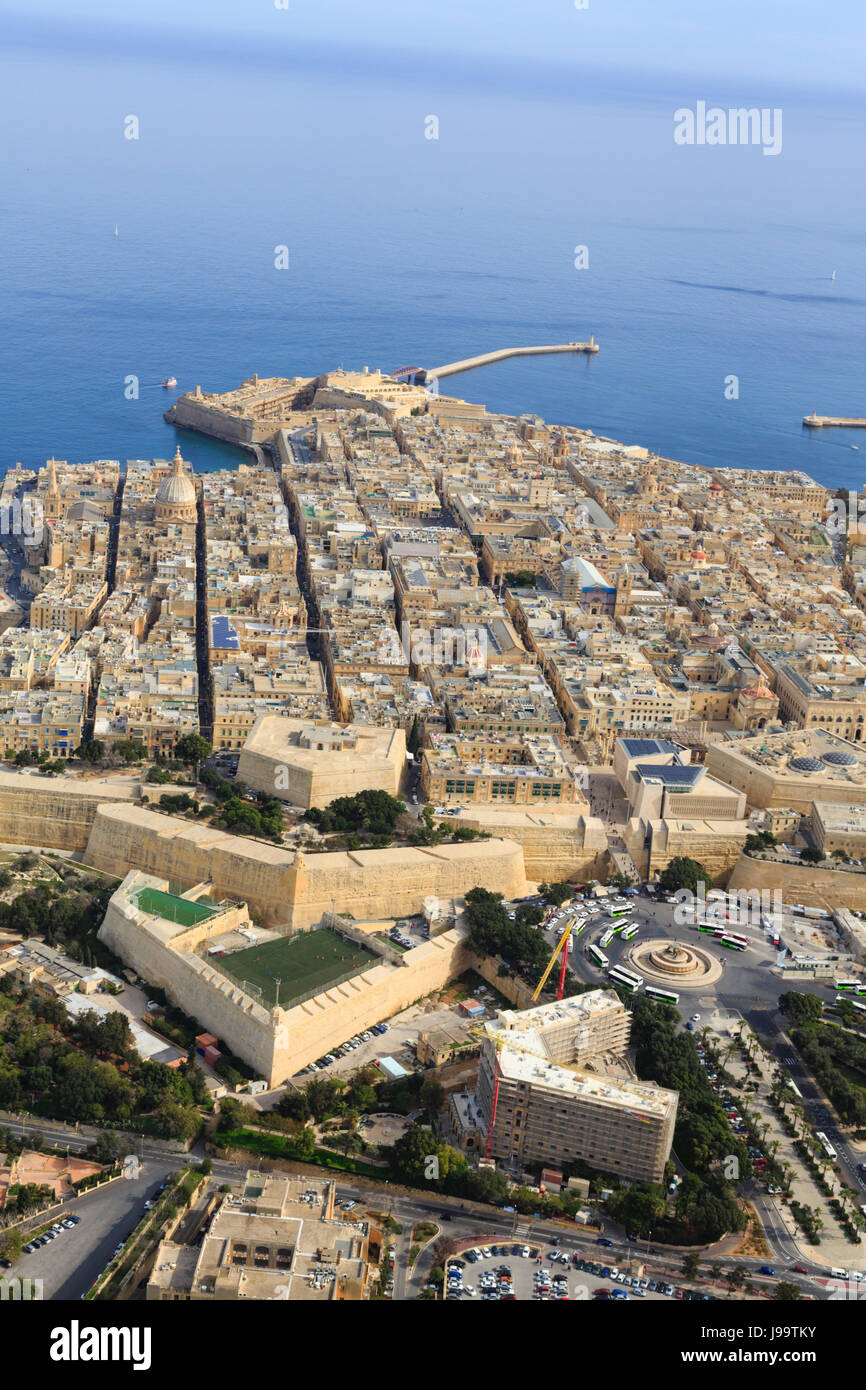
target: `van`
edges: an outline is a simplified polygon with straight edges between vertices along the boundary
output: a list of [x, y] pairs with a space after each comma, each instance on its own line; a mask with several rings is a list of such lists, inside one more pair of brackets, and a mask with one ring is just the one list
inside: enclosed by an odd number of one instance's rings
[[849, 1276], [847, 1270], [839, 1268], [831, 1268], [831, 1277], [840, 1280], [847, 1280]]

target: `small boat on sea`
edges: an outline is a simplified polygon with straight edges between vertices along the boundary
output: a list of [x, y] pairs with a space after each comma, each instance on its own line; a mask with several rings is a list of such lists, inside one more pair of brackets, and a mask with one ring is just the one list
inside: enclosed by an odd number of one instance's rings
[[177, 380], [173, 375], [163, 379], [161, 384], [164, 389], [171, 389], [177, 385]]

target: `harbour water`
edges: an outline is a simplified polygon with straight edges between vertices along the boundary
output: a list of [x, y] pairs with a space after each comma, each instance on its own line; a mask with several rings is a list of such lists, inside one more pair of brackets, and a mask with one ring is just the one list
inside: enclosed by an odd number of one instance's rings
[[[0, 289], [0, 466], [64, 458], [171, 456], [177, 436], [161, 414], [181, 390], [226, 390], [249, 375], [307, 375], [335, 368], [427, 366], [514, 344], [555, 343], [596, 336], [599, 354], [512, 359], [449, 378], [446, 391], [513, 414], [530, 411], [704, 465], [802, 468], [827, 485], [859, 488], [865, 481], [857, 431], [804, 429], [804, 413], [856, 416], [866, 412], [866, 271], [863, 260], [866, 191], [850, 171], [860, 166], [865, 111], [792, 96], [785, 106], [785, 145], [780, 157], [766, 160], [758, 148], [682, 149], [671, 138], [677, 90], [639, 97], [590, 91], [551, 98], [542, 85], [510, 96], [455, 85], [420, 93], [392, 73], [328, 83], [220, 58], [130, 53], [112, 64], [79, 53], [68, 60], [33, 46], [3, 56], [0, 118], [19, 135], [7, 154], [2, 204], [4, 272]], [[199, 436], [183, 436], [180, 446], [199, 471], [237, 462], [237, 451]], [[123, 120], [132, 111], [140, 118], [140, 139], [125, 140]], [[438, 140], [425, 139], [425, 115], [435, 109], [440, 119]], [[287, 247], [288, 269], [275, 269], [277, 247]], [[174, 374], [176, 392], [159, 385]]]

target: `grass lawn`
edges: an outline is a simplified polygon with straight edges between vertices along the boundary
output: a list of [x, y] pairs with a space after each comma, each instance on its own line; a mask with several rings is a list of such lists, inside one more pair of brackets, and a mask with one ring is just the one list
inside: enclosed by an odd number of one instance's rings
[[322, 929], [257, 945], [221, 958], [212, 958], [209, 962], [238, 982], [245, 981], [262, 991], [262, 1002], [270, 1008], [276, 1002], [277, 980], [281, 982], [279, 988], [280, 1005], [286, 1007], [293, 1000], [325, 988], [332, 982], [349, 974], [359, 973], [377, 962], [378, 958], [371, 952], [341, 938], [327, 927]]

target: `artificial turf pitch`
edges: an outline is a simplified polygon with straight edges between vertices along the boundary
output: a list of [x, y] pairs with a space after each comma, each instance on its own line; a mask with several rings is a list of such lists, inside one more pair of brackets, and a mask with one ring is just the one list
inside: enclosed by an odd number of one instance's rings
[[281, 981], [279, 988], [280, 1007], [286, 1007], [295, 999], [323, 990], [331, 983], [351, 973], [357, 973], [375, 963], [377, 958], [373, 953], [343, 939], [327, 927], [250, 947], [213, 961], [215, 966], [238, 982], [245, 981], [262, 990], [261, 1002], [269, 1008], [276, 1002], [277, 978]]

